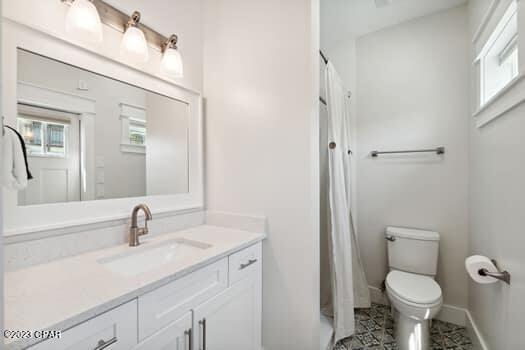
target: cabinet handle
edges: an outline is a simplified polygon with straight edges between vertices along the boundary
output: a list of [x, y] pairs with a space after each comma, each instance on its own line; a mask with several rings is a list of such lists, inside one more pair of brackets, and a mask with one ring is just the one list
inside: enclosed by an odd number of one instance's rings
[[192, 328], [189, 329], [185, 331], [185, 335], [188, 336], [188, 343], [187, 341], [188, 346], [188, 350], [193, 350], [192, 337]]
[[257, 259], [250, 259], [247, 263], [241, 264], [240, 265], [239, 271], [240, 270], [242, 270], [253, 264], [257, 262]]
[[101, 340], [99, 340], [97, 346], [93, 349], [96, 350], [101, 350], [105, 349], [118, 341], [117, 337], [114, 337], [107, 341]]
[[202, 340], [201, 345], [202, 343], [202, 348], [199, 349], [202, 350], [206, 350], [206, 320], [204, 317], [200, 322], [199, 320], [199, 324], [202, 328], [202, 333], [201, 331], [202, 336]]

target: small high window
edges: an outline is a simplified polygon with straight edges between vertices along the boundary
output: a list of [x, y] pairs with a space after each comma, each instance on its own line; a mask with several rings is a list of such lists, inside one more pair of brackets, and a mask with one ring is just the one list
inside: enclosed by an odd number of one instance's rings
[[517, 77], [519, 72], [518, 65], [518, 33], [517, 2], [513, 1], [490, 36], [483, 48], [479, 56], [481, 73], [480, 76], [480, 105], [483, 106], [502, 90]]

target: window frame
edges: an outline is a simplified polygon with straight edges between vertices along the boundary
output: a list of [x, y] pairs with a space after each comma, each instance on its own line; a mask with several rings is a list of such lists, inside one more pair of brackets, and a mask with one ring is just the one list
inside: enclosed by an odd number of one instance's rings
[[[120, 148], [122, 153], [131, 153], [146, 154], [147, 132], [147, 111], [145, 107], [122, 102], [118, 104], [120, 108], [121, 132]], [[139, 125], [145, 128], [145, 140], [144, 144], [140, 144], [132, 143], [130, 137], [130, 125]]]
[[[516, 78], [520, 76], [519, 59], [520, 54], [519, 45], [519, 33], [518, 12], [519, 8], [516, 0], [513, 0], [508, 6], [487, 39], [485, 43], [482, 47], [476, 59], [479, 63], [479, 84], [478, 107], [480, 110], [491, 103], [496, 99], [513, 84]], [[488, 79], [489, 73], [494, 76], [494, 71], [488, 71], [488, 59], [497, 57], [499, 68], [503, 60], [509, 57], [514, 50], [517, 50], [518, 60], [517, 68], [515, 74], [503, 84], [492, 91], [488, 91]], [[516, 29], [510, 37], [505, 41], [502, 49], [495, 54], [489, 55], [497, 44], [501, 45], [502, 38], [512, 21], [516, 21], [515, 25]], [[507, 33], [506, 37], [510, 36]]]
[[[146, 122], [141, 120], [131, 118], [129, 119], [128, 130], [128, 141], [130, 145], [146, 147], [147, 139], [147, 129]], [[133, 127], [138, 128], [142, 128], [144, 131], [144, 139], [142, 143], [137, 143], [133, 142], [131, 137], [132, 135], [132, 129]]]

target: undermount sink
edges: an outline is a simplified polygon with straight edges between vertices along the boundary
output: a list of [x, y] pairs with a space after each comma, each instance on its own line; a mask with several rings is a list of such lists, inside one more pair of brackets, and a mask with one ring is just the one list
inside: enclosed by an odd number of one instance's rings
[[126, 276], [132, 276], [152, 270], [167, 264], [182, 260], [195, 253], [201, 252], [213, 246], [210, 244], [183, 238], [180, 238], [148, 246], [147, 243], [137, 248], [130, 248], [131, 251], [99, 259], [98, 263], [113, 272]]

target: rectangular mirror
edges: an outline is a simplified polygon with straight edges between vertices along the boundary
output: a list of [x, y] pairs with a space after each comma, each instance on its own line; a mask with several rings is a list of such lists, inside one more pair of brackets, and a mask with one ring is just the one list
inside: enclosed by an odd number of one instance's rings
[[18, 193], [18, 206], [41, 204], [99, 200], [106, 199], [189, 193], [189, 147], [190, 107], [188, 103], [171, 98], [18, 48], [17, 95], [17, 115], [16, 126], [26, 143], [29, 168], [33, 176], [26, 189]]

